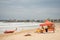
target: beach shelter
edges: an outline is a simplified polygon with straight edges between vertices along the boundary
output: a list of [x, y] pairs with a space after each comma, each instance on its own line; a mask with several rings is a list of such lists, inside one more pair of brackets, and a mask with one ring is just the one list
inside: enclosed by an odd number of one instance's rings
[[54, 33], [55, 28], [52, 26], [54, 25], [53, 22], [51, 22], [47, 20], [45, 20], [45, 22], [39, 25], [41, 26], [41, 27], [45, 29], [46, 28], [48, 28], [48, 31], [53, 31]]
[[54, 33], [55, 27], [53, 26], [54, 24], [54, 23], [47, 20], [46, 19], [45, 23], [48, 27], [49, 32], [50, 31], [53, 31]]

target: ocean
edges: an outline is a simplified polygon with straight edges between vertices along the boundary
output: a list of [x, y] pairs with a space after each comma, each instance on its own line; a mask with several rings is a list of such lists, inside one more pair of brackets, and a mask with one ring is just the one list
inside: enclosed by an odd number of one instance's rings
[[36, 22], [0, 22], [0, 34], [3, 34], [5, 32], [3, 31], [10, 30], [15, 30], [17, 28], [16, 32], [21, 32], [19, 31], [24, 30], [31, 29], [38, 28], [40, 23]]

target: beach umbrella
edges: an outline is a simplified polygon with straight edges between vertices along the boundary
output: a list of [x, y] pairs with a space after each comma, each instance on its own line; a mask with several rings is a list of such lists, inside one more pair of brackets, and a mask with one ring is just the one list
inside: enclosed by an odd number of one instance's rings
[[53, 22], [51, 22], [47, 20], [46, 19], [45, 24], [50, 27], [53, 25]]

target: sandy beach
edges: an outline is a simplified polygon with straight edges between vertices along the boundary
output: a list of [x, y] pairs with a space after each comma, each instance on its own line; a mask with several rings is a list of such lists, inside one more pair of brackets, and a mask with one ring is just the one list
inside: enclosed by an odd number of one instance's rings
[[[0, 34], [0, 40], [60, 40], [60, 23], [55, 23], [56, 27], [55, 26], [55, 30], [56, 28], [55, 33], [35, 33], [36, 29], [26, 30], [22, 30], [22, 31], [18, 33], [6, 34]], [[27, 34], [31, 34], [31, 36], [23, 36]]]

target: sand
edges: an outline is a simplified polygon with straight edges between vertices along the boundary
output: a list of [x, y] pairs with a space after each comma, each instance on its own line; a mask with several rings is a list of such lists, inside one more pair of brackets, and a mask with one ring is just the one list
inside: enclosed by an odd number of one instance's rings
[[[0, 40], [60, 40], [60, 23], [55, 23], [56, 27], [54, 28], [56, 28], [55, 33], [50, 32], [52, 33], [35, 33], [35, 30], [37, 29], [25, 30], [24, 30], [18, 33], [6, 34], [0, 34]], [[31, 34], [31, 36], [23, 36], [27, 34]]]

